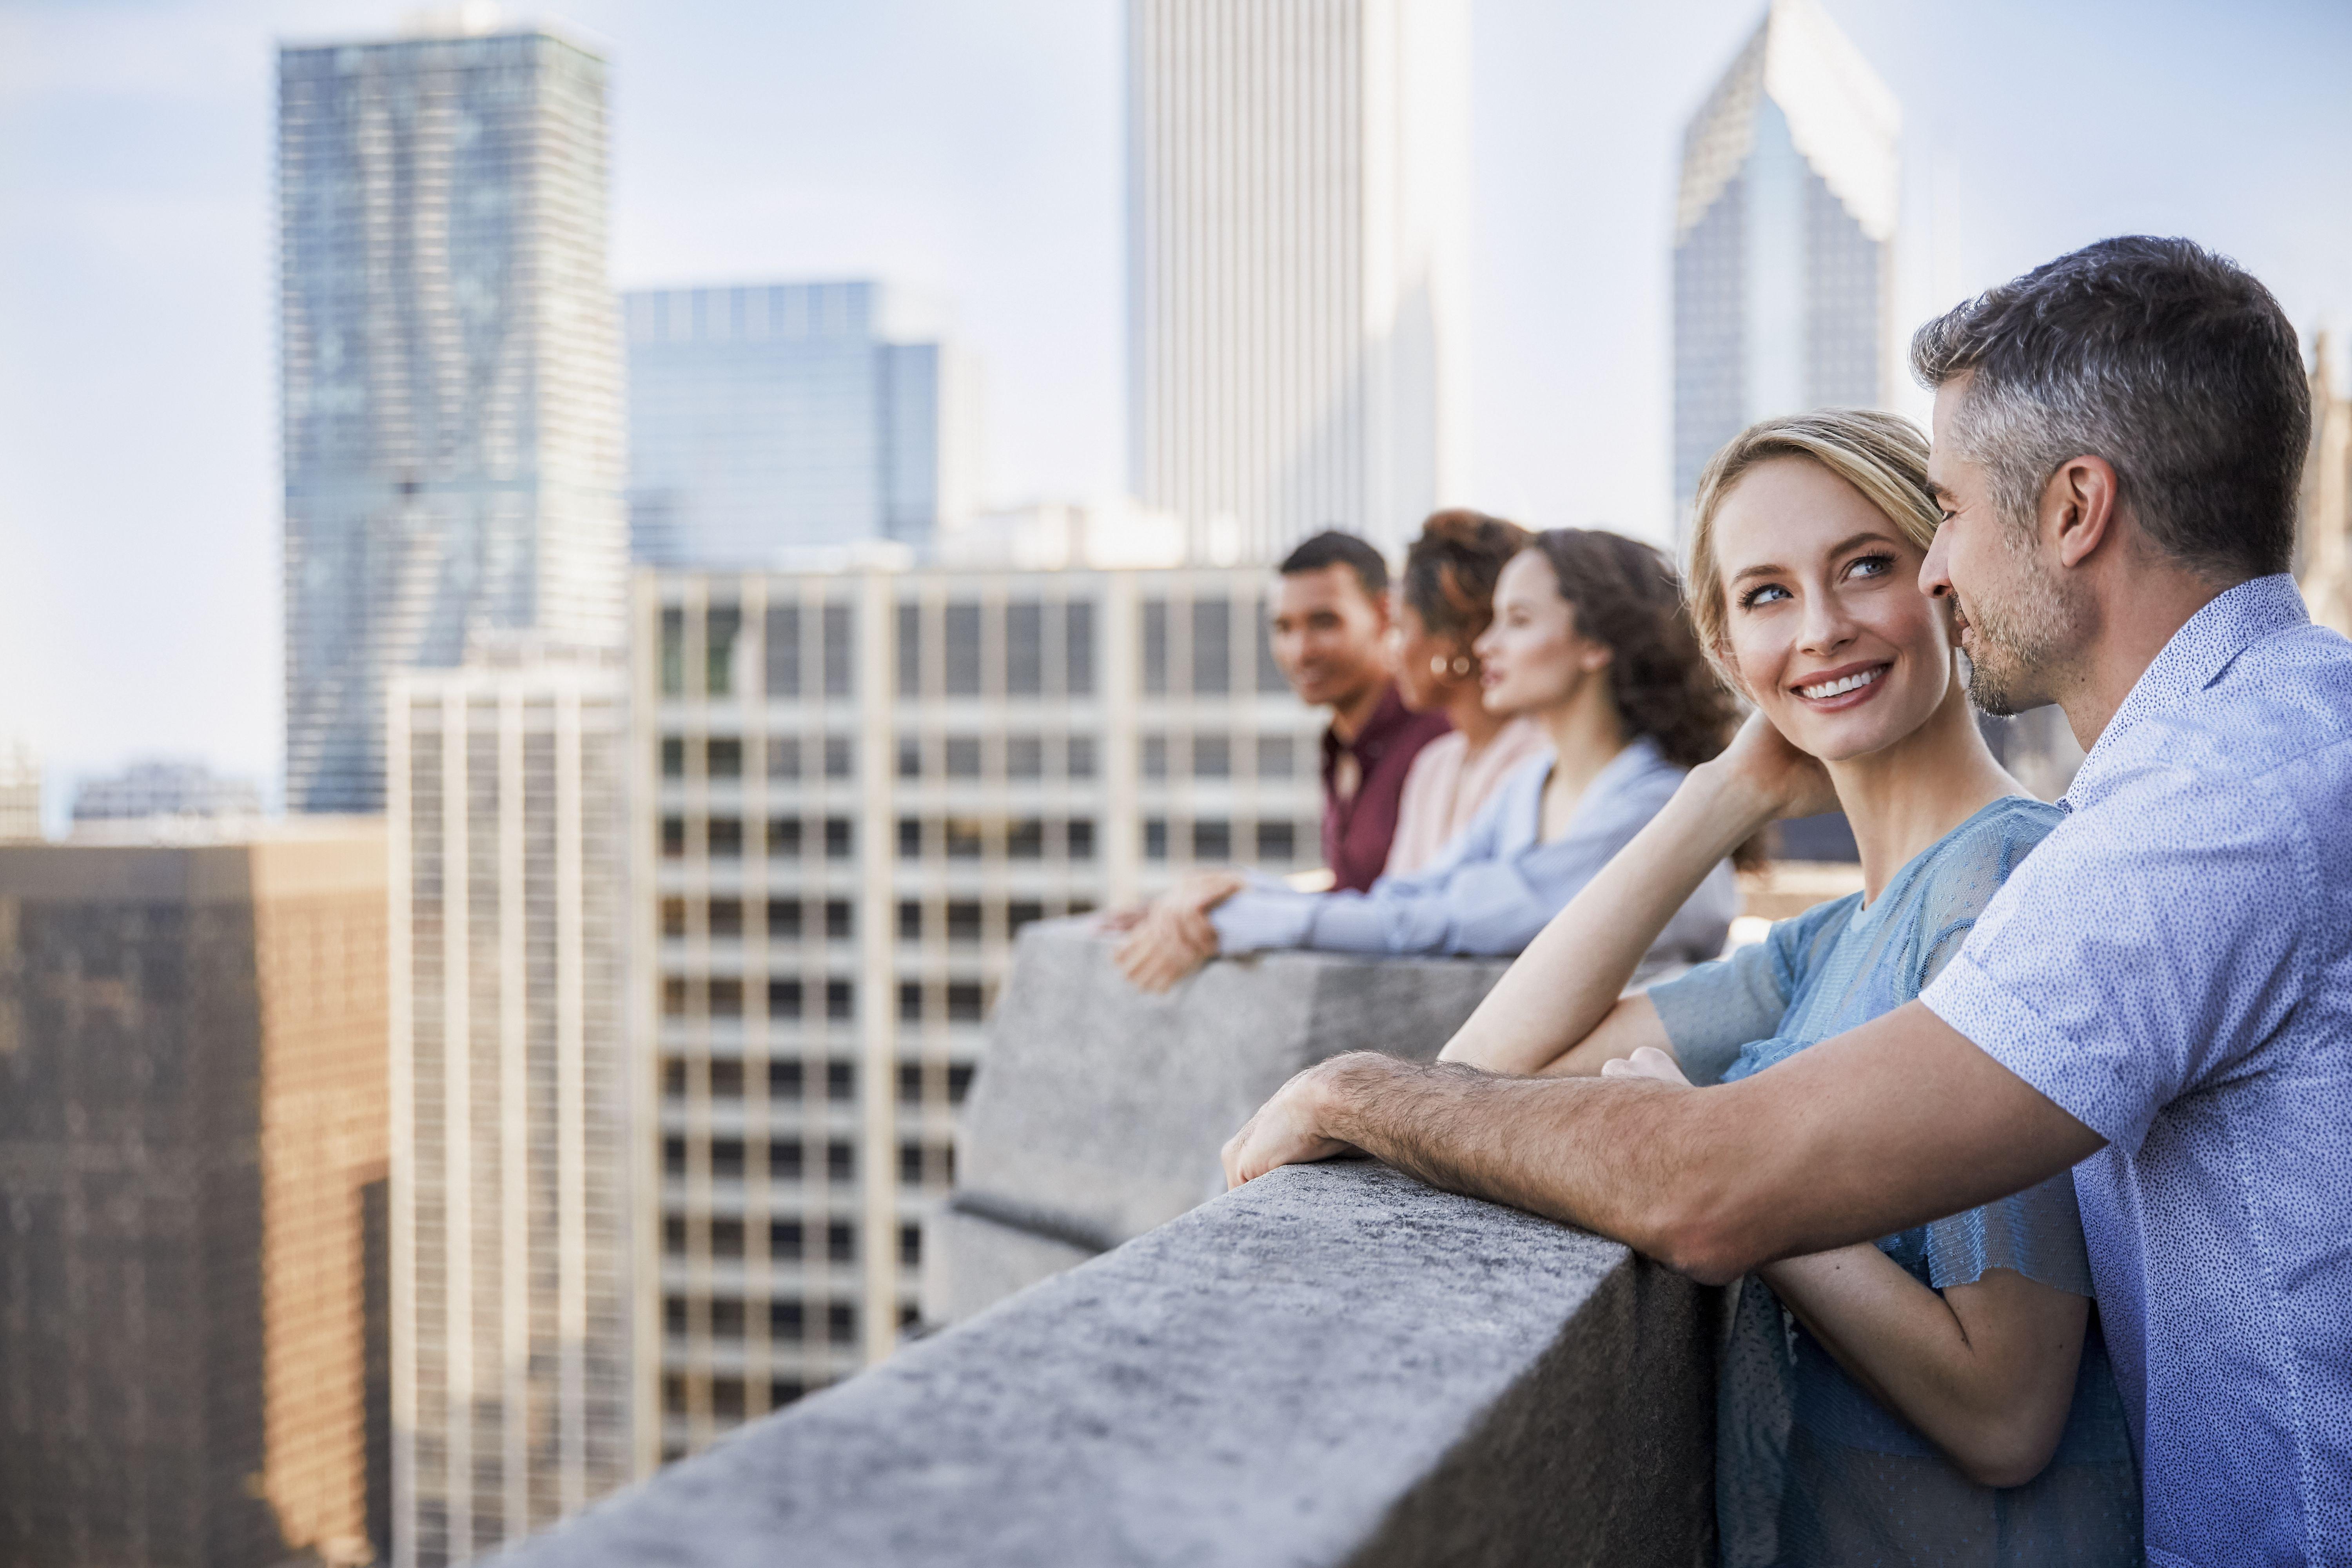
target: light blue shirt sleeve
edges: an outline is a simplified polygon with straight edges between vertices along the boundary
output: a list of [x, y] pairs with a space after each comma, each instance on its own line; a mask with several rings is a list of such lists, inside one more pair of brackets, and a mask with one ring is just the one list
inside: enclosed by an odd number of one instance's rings
[[1859, 904], [1859, 895], [1851, 895], [1773, 923], [1763, 941], [1742, 948], [1727, 958], [1701, 964], [1686, 973], [1649, 988], [1648, 993], [1685, 1077], [1699, 1086], [1719, 1083], [1745, 1045], [1777, 1035], [1821, 931]]
[[2260, 781], [2229, 781], [2183, 773], [2135, 779], [2130, 811], [2093, 811], [2061, 825], [2021, 865], [1988, 904], [1958, 954], [1920, 995], [1933, 1013], [2121, 1151], [2136, 1152], [2158, 1112], [2183, 1094], [2224, 1075], [2277, 1029], [2307, 984], [2298, 938], [2321, 906], [2319, 869], [2302, 821]]
[[[1432, 866], [1410, 876], [1381, 879], [1369, 891], [1307, 894], [1259, 886], [1244, 889], [1211, 912], [1224, 953], [1286, 946], [1387, 954], [1515, 955], [1669, 799], [1684, 776], [1645, 747], [1596, 783], [1560, 837], [1535, 843], [1534, 827], [1549, 759], [1536, 759], [1512, 776]], [[1663, 936], [1658, 948], [1702, 957], [1719, 950], [1738, 901], [1736, 885], [1727, 866], [1718, 868]]]

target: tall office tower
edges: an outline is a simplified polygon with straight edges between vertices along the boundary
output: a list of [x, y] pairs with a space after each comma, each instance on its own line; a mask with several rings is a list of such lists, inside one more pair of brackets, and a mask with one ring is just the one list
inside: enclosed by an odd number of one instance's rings
[[392, 1268], [394, 1562], [402, 1568], [440, 1568], [509, 1542], [574, 1510], [639, 1473], [630, 1346], [629, 1161], [623, 1003], [625, 680], [616, 660], [556, 659], [515, 650], [498, 662], [398, 676], [391, 688]]
[[636, 559], [664, 566], [775, 566], [815, 550], [886, 539], [924, 548], [942, 523], [951, 524], [971, 510], [978, 415], [968, 365], [938, 321], [903, 291], [866, 281], [640, 291], [624, 297], [627, 359], [632, 551]]
[[43, 776], [38, 758], [28, 744], [20, 739], [0, 743], [0, 843], [40, 842], [44, 836], [41, 816]]
[[528, 630], [556, 643], [614, 647], [622, 632], [625, 564], [616, 317], [606, 282], [605, 64], [575, 43], [533, 31], [283, 47], [279, 61], [279, 174], [286, 602], [287, 802], [293, 812], [383, 810], [386, 680], [399, 668], [456, 666], [480, 633]]
[[162, 819], [206, 825], [223, 820], [257, 821], [264, 809], [259, 791], [251, 781], [215, 774], [201, 763], [152, 760], [130, 764], [119, 773], [83, 781], [76, 791], [70, 816], [78, 835], [96, 826]]
[[920, 1309], [924, 1226], [951, 1182], [953, 1121], [982, 1052], [981, 1021], [1024, 922], [1118, 904], [1161, 889], [1193, 863], [1311, 868], [1319, 854], [1318, 715], [1297, 703], [1272, 662], [1264, 634], [1262, 572], [1071, 570], [730, 575], [640, 572], [635, 598], [638, 738], [635, 847], [638, 1037], [658, 1042], [639, 1089], [657, 1100], [657, 1210], [644, 1228], [660, 1238], [662, 1451], [671, 1457], [889, 1353]]
[[2312, 433], [2303, 473], [2294, 566], [2314, 620], [2352, 636], [2352, 398], [2336, 390], [2330, 363], [2328, 334], [2316, 333], [2310, 378]]
[[1273, 560], [1297, 537], [1332, 525], [1362, 532], [1395, 551], [1452, 492], [1461, 437], [1463, 256], [1467, 226], [1468, 22], [1466, 0], [1307, 0], [1274, 6], [1245, 0], [1129, 0], [1129, 464], [1134, 492], [1148, 506], [1178, 513], [1192, 529], [1196, 561]]
[[1893, 390], [1893, 247], [1899, 208], [1898, 106], [1893, 95], [1814, 0], [1777, 0], [1685, 132], [1675, 234], [1675, 474], [1680, 526], [1707, 459], [1743, 426], [1763, 417], [1828, 405], [1885, 405]]
[[383, 1371], [386, 1018], [384, 842], [380, 823], [318, 820], [247, 841], [168, 847], [0, 847], [0, 1562], [73, 1568], [247, 1568], [289, 1560], [365, 1563], [383, 1521], [389, 1437]]

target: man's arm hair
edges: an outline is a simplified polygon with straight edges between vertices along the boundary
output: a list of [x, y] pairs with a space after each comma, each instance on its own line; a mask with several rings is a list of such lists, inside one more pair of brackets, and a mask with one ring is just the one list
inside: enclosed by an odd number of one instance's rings
[[1698, 1089], [1643, 1079], [1509, 1078], [1454, 1064], [1414, 1065], [1365, 1053], [1332, 1065], [1324, 1131], [1435, 1185], [1494, 1200], [1608, 1235], [1702, 1280], [1723, 1283], [1770, 1260], [1875, 1238], [2018, 1192], [2072, 1166], [2104, 1141], [1916, 1001], [1735, 1084]]

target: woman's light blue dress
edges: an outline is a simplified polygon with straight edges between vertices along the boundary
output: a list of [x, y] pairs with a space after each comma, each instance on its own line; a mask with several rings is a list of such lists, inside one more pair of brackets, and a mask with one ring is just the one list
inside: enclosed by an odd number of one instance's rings
[[[1862, 1390], [1755, 1277], [1739, 1285], [1719, 1376], [1717, 1478], [1721, 1563], [1727, 1568], [1814, 1568], [1849, 1564], [2122, 1565], [2142, 1562], [2138, 1483], [2123, 1409], [2093, 1312], [2065, 1432], [2051, 1464], [2025, 1487], [1994, 1489], [1969, 1481], [1907, 1424]], [[1695, 1083], [1734, 1082], [1911, 1001], [1960, 947], [1978, 915], [2017, 863], [2063, 817], [2058, 808], [2016, 796], [1990, 804], [1902, 868], [1870, 906], [1855, 893], [1775, 924], [1765, 941], [1649, 991], [1685, 1073]], [[2071, 1175], [2065, 1173], [2023, 1193], [1878, 1241], [1881, 1250], [1938, 1291], [2005, 1268], [2063, 1291], [2094, 1294]]]

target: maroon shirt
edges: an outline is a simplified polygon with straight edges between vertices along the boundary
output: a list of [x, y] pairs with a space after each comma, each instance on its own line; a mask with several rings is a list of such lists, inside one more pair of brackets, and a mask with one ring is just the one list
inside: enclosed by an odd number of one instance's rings
[[[1322, 781], [1326, 798], [1321, 839], [1326, 865], [1335, 873], [1335, 889], [1365, 891], [1380, 877], [1387, 862], [1398, 819], [1402, 787], [1414, 757], [1426, 743], [1451, 730], [1450, 721], [1439, 710], [1417, 714], [1406, 709], [1392, 682], [1353, 742], [1341, 742], [1328, 727], [1322, 737]], [[1360, 776], [1353, 796], [1342, 801], [1334, 786], [1342, 753], [1353, 753]]]

